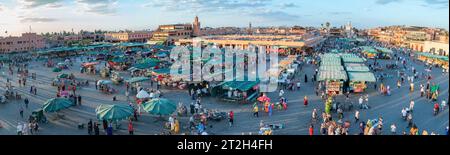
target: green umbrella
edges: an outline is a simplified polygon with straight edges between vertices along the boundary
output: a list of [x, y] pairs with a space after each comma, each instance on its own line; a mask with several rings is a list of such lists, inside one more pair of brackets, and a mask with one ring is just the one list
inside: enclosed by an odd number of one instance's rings
[[60, 74], [56, 77], [59, 78], [68, 78], [69, 75], [67, 74]]
[[156, 98], [144, 103], [143, 104], [143, 109], [151, 114], [158, 115], [168, 115], [173, 113], [176, 109], [177, 108], [175, 103], [167, 99], [161, 98]]
[[129, 83], [141, 82], [145, 81], [150, 80], [150, 78], [144, 77], [134, 77], [125, 81]]
[[48, 100], [47, 100], [42, 107], [42, 109], [46, 112], [56, 112], [63, 109], [73, 106], [73, 102], [71, 100], [64, 98], [53, 98]]
[[63, 71], [59, 68], [55, 68], [51, 71], [56, 72], [60, 72]]
[[134, 110], [133, 109], [131, 106], [124, 104], [108, 105], [102, 104], [96, 108], [96, 114], [98, 119], [101, 120], [108, 120], [117, 121], [125, 119], [133, 115]]

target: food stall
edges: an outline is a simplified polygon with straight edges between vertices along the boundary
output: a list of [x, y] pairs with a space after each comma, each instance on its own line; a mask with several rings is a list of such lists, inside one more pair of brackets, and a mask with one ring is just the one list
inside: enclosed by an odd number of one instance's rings
[[415, 54], [417, 55], [417, 59], [426, 63], [434, 65], [437, 65], [441, 67], [447, 71], [448, 73], [449, 65], [449, 58], [446, 56], [435, 55], [430, 53], [422, 52]]
[[111, 80], [113, 83], [117, 85], [118, 84], [122, 83], [124, 79], [123, 78], [118, 72], [114, 71], [112, 71], [111, 74]]
[[100, 63], [98, 62], [87, 62], [82, 64], [81, 73], [94, 74], [96, 74], [96, 65]]
[[320, 70], [318, 74], [318, 81], [323, 82], [324, 82], [325, 86], [325, 90], [327, 94], [342, 94], [343, 92], [343, 87], [344, 83], [347, 79], [347, 75], [345, 71], [343, 70]]
[[217, 85], [212, 89], [217, 91], [213, 91], [213, 95], [216, 96], [221, 97], [223, 100], [232, 102], [247, 103], [254, 101], [255, 101], [259, 94], [259, 87], [258, 87], [260, 80], [255, 80], [257, 81], [231, 81], [223, 82]]
[[121, 56], [117, 56], [113, 58], [108, 61], [108, 64], [112, 69], [121, 71], [127, 69], [130, 64], [129, 65], [128, 61], [125, 57]]
[[359, 93], [364, 92], [367, 87], [367, 82], [376, 82], [376, 79], [373, 73], [369, 72], [349, 72], [351, 71], [348, 72], [349, 84], [350, 91], [352, 91], [355, 93]]
[[362, 53], [368, 58], [371, 59], [376, 58], [378, 54], [377, 50], [372, 47], [368, 46], [363, 46], [361, 52]]
[[390, 59], [392, 57], [393, 51], [387, 48], [381, 47], [376, 47], [376, 49], [379, 53], [378, 54], [378, 58], [385, 59]]
[[112, 89], [111, 83], [112, 85], [112, 81], [108, 80], [99, 80], [96, 84], [99, 88], [98, 90], [104, 93], [109, 94], [115, 93], [116, 91], [113, 87]]

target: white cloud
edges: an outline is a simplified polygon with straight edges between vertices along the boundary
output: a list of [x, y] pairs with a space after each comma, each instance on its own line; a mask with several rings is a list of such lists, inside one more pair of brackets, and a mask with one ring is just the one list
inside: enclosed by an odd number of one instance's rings
[[38, 23], [53, 22], [58, 20], [53, 18], [39, 17], [19, 17], [21, 18], [20, 22], [23, 23]]
[[295, 8], [300, 7], [296, 4], [294, 3], [282, 3], [280, 6], [280, 8], [284, 9], [291, 8]]
[[80, 6], [81, 10], [81, 11], [91, 13], [103, 15], [115, 15], [117, 12], [117, 6], [118, 0], [76, 0], [76, 3]]
[[34, 8], [42, 6], [53, 7], [51, 8], [60, 7], [62, 6], [61, 4], [63, 0], [16, 0], [21, 4], [22, 4], [24, 8]]

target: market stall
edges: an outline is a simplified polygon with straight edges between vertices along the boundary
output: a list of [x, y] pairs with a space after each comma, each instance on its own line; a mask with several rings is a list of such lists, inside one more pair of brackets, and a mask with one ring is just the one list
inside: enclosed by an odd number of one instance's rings
[[112, 87], [111, 85], [113, 82], [109, 80], [99, 80], [97, 83], [98, 88], [99, 86], [99, 91], [100, 91], [107, 94], [111, 94], [116, 92], [117, 91], [113, 88]]
[[375, 48], [368, 46], [363, 46], [361, 52], [362, 53], [368, 58], [371, 59], [376, 58], [378, 54], [377, 50]]
[[366, 60], [354, 54], [341, 54], [342, 61], [345, 63], [364, 63]]
[[243, 103], [247, 103], [250, 102], [255, 101], [258, 96], [259, 92], [258, 84], [261, 81], [257, 80], [255, 81], [233, 81], [223, 82], [220, 84], [216, 85], [214, 89], [219, 90], [212, 94], [222, 98], [223, 100], [227, 101]]
[[348, 72], [349, 84], [350, 91], [352, 91], [356, 93], [364, 92], [364, 91], [367, 87], [367, 82], [376, 82], [376, 79], [373, 73], [369, 72], [349, 72], [351, 71]]
[[422, 52], [415, 54], [417, 55], [417, 59], [426, 63], [439, 66], [446, 70], [448, 73], [449, 65], [449, 58], [446, 56], [435, 55], [430, 53]]
[[96, 65], [100, 64], [98, 63], [100, 62], [85, 62], [87, 63], [83, 63], [81, 69], [81, 71], [79, 72], [83, 73], [92, 74], [96, 74]]
[[385, 59], [390, 59], [392, 57], [393, 51], [387, 48], [381, 47], [376, 47], [376, 49], [379, 53], [378, 54], [378, 58]]
[[320, 70], [318, 74], [318, 81], [323, 82], [324, 82], [325, 86], [325, 90], [327, 94], [342, 94], [343, 92], [343, 87], [344, 83], [347, 79], [347, 75], [345, 71], [343, 70]]

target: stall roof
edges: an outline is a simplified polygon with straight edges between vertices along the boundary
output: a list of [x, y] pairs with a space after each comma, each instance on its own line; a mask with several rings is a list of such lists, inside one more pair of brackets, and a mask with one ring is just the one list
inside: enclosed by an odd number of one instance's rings
[[449, 61], [449, 58], [446, 56], [435, 55], [430, 53], [425, 52], [416, 53], [419, 55], [422, 56], [429, 58], [435, 59], [439, 59], [445, 61]]
[[370, 53], [374, 54], [378, 53], [375, 48], [374, 48], [370, 46], [362, 46], [363, 50], [360, 52], [366, 53]]
[[154, 73], [159, 74], [170, 74], [170, 68], [163, 68], [161, 69], [157, 69], [153, 70]]
[[354, 54], [342, 54], [341, 56], [344, 63], [362, 63], [366, 61], [362, 58]]
[[393, 53], [393, 51], [389, 49], [381, 47], [376, 47], [377, 50], [383, 53], [388, 53], [389, 54]]
[[321, 71], [333, 71], [335, 70], [340, 71], [345, 69], [341, 66], [320, 66], [319, 69]]
[[369, 72], [370, 70], [367, 66], [363, 64], [351, 63], [345, 63], [345, 67], [347, 71], [352, 72]]
[[352, 81], [359, 81], [372, 82], [376, 82], [376, 79], [373, 73], [369, 72], [348, 72], [349, 80]]
[[241, 91], [245, 91], [249, 90], [255, 86], [259, 84], [260, 81], [258, 80], [254, 81], [229, 81], [224, 83], [223, 86], [229, 88], [236, 89]]
[[319, 65], [324, 66], [340, 66], [343, 64], [339, 61], [321, 61], [321, 64]]
[[333, 70], [335, 71], [319, 71], [318, 81], [335, 80], [347, 80], [347, 75], [345, 71], [339, 71]]

